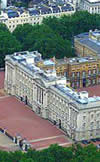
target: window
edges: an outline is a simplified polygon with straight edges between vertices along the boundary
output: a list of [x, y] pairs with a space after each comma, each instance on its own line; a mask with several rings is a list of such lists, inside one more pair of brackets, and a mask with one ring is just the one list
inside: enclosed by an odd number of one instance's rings
[[39, 88], [39, 101], [41, 104], [41, 88]]
[[75, 77], [75, 73], [73, 71], [72, 76], [73, 77]]
[[91, 81], [92, 80], [88, 79], [88, 85], [91, 85]]
[[86, 125], [86, 123], [83, 123], [82, 128], [85, 129]]
[[98, 83], [100, 83], [100, 78], [98, 78]]
[[87, 119], [86, 118], [86, 116], [83, 116], [83, 120]]
[[96, 136], [98, 136], [100, 134], [97, 130], [96, 132]]
[[91, 119], [93, 119], [93, 116], [95, 115], [91, 114]]
[[37, 86], [37, 102], [38, 100], [39, 94], [39, 90]]
[[96, 84], [96, 80], [94, 78], [92, 82], [94, 83], [92, 84]]
[[88, 73], [88, 75], [91, 75], [91, 70], [89, 70]]
[[97, 118], [100, 117], [100, 113], [98, 113], [97, 116]]
[[90, 129], [93, 129], [94, 125], [94, 123], [92, 121], [90, 124]]
[[97, 123], [97, 130], [99, 128], [100, 122], [98, 120]]
[[96, 69], [94, 69], [93, 72], [93, 74], [96, 74]]
[[80, 72], [77, 72], [77, 77], [80, 77]]
[[76, 85], [79, 89], [79, 82], [76, 82]]
[[99, 72], [99, 68], [97, 68], [97, 75]]
[[85, 77], [86, 77], [86, 73], [87, 72], [83, 71], [82, 76]]
[[94, 133], [90, 132], [90, 138], [92, 138], [93, 134]]
[[73, 81], [72, 86], [74, 89], [74, 83]]

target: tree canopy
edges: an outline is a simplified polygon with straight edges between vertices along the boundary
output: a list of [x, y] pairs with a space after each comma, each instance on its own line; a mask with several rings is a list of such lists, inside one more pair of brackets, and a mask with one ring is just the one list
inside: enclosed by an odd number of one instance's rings
[[53, 144], [55, 145], [52, 145], [48, 148], [41, 151], [32, 150], [28, 150], [28, 152], [24, 153], [20, 151], [10, 152], [0, 151], [0, 162], [100, 162], [100, 150], [99, 150], [92, 144], [85, 147], [82, 147], [82, 146], [78, 144], [79, 145], [74, 145], [71, 147], [63, 147], [57, 145], [57, 144]]
[[32, 25], [26, 24], [25, 25], [21, 26], [23, 25], [18, 26], [13, 33], [13, 34], [22, 45], [22, 49], [31, 51], [33, 50], [37, 50], [43, 54], [43, 58], [51, 57], [56, 56], [56, 58], [61, 58], [65, 56], [69, 57], [73, 55], [72, 54], [71, 42], [68, 40], [67, 39], [65, 40], [58, 34], [53, 31], [49, 26], [44, 24], [31, 26]]
[[21, 50], [21, 46], [20, 42], [18, 42], [16, 38], [14, 38], [16, 37], [12, 35], [8, 30], [5, 25], [1, 24], [0, 25], [0, 67], [4, 66], [4, 61], [5, 55], [10, 54], [11, 54], [16, 51], [20, 51]]
[[49, 17], [44, 19], [42, 24], [40, 25], [35, 25], [33, 26], [29, 24], [19, 25], [17, 27], [13, 33], [10, 33], [5, 25], [1, 24], [0, 25], [0, 66], [4, 66], [4, 58], [6, 54], [10, 54], [17, 51], [27, 50], [31, 51], [34, 50], [38, 50], [43, 56], [43, 58], [47, 58], [51, 57], [56, 56], [56, 58], [63, 58], [64, 56], [68, 57], [72, 57], [75, 56], [73, 45], [73, 40], [75, 35], [85, 32], [87, 32], [91, 29], [100, 29], [100, 15], [95, 14], [91, 14], [85, 11], [79, 11], [72, 15], [65, 16], [65, 15], [60, 18], [53, 17]]

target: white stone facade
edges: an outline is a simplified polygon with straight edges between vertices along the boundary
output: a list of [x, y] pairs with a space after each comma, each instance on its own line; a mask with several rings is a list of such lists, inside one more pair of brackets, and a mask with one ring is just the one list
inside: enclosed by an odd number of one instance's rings
[[100, 1], [98, 0], [85, 0], [84, 3], [83, 10], [85, 10], [92, 14], [100, 14]]
[[[30, 66], [26, 64], [25, 59], [24, 61], [13, 55], [7, 55], [5, 61], [5, 90], [8, 94], [13, 95], [17, 97], [24, 102], [29, 105], [32, 110], [45, 119], [47, 119], [54, 123], [57, 126], [65, 131], [67, 135], [74, 139], [78, 141], [93, 138], [100, 137], [100, 97], [91, 97], [89, 99], [87, 94], [86, 99], [84, 95], [81, 99], [80, 96], [77, 92], [71, 90], [71, 89], [61, 85], [57, 84], [57, 80], [60, 78], [54, 78], [56, 79], [46, 77], [43, 71], [30, 70], [28, 67], [30, 67]], [[81, 95], [82, 97], [82, 92]]]
[[4, 9], [7, 7], [7, 0], [1, 0], [1, 8]]

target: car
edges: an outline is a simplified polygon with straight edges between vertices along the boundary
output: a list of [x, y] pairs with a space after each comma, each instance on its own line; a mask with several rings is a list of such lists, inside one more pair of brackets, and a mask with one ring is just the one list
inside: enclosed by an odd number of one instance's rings
[[81, 140], [82, 144], [89, 144], [91, 142], [87, 140], [82, 140], [82, 142]]
[[99, 144], [95, 146], [98, 147], [96, 148], [100, 149], [100, 144]]
[[96, 138], [96, 141], [100, 141], [100, 138]]
[[91, 139], [92, 142], [96, 142], [98, 140], [94, 139]]

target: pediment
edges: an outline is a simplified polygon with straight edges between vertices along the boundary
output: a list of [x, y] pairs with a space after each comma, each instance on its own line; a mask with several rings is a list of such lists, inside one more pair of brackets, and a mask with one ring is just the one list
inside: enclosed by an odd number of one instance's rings
[[44, 81], [39, 78], [37, 78], [36, 81], [38, 84], [44, 87], [46, 87], [46, 85]]

